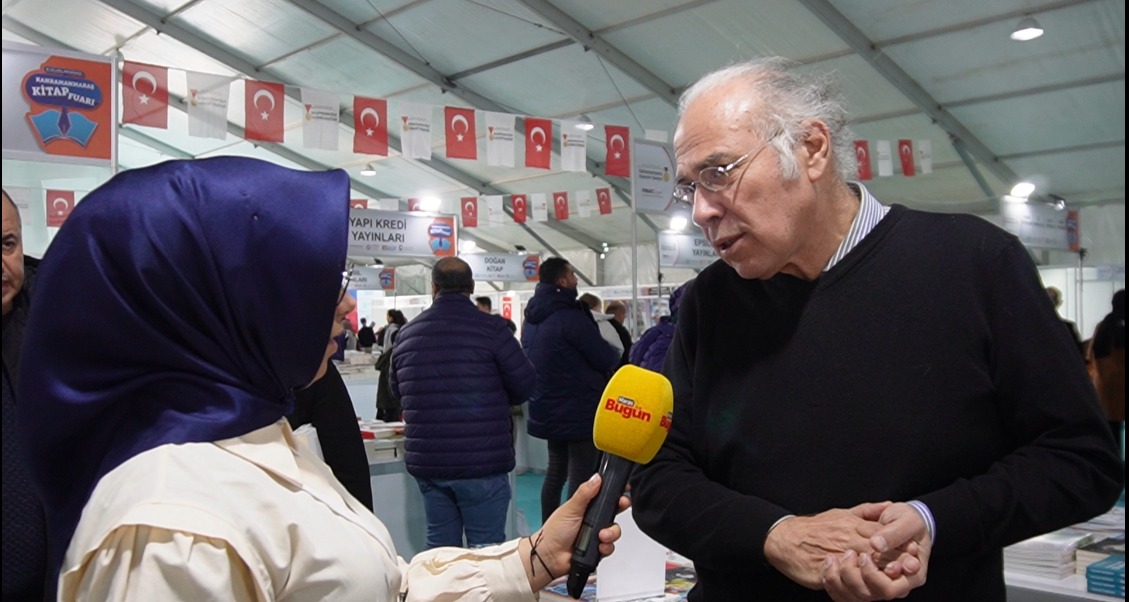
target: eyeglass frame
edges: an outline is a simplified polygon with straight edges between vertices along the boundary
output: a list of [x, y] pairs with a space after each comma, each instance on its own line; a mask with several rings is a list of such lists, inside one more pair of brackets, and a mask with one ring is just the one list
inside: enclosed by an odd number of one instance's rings
[[342, 271], [342, 279], [339, 297], [337, 301], [338, 306], [342, 301], [343, 302], [348, 293], [348, 286], [352, 280], [356, 273], [356, 264], [350, 261], [346, 262], [346, 269]]
[[[675, 201], [684, 205], [693, 206], [697, 188], [699, 184], [710, 192], [720, 192], [725, 190], [733, 183], [730, 175], [732, 171], [743, 164], [752, 162], [779, 134], [779, 132], [766, 139], [737, 159], [725, 166], [717, 165], [704, 167], [698, 173], [698, 177], [693, 182], [675, 184], [672, 194]], [[724, 185], [715, 187], [703, 180], [706, 173], [717, 173], [724, 178]]]

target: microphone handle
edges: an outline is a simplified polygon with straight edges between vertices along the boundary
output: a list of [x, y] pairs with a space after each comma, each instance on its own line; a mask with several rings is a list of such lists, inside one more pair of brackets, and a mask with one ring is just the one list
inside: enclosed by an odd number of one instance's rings
[[633, 461], [603, 451], [601, 458], [599, 472], [602, 478], [601, 487], [598, 495], [587, 507], [579, 533], [575, 541], [570, 570], [567, 582], [568, 594], [577, 600], [581, 597], [588, 578], [595, 569], [600, 559], [598, 534], [600, 530], [611, 525], [618, 510], [618, 501], [626, 488], [628, 479], [635, 465]]

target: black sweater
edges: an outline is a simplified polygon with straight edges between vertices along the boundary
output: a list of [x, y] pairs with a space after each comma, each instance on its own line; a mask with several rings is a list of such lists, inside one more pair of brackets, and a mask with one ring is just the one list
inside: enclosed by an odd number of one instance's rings
[[767, 281], [743, 280], [722, 261], [705, 268], [681, 304], [676, 335], [664, 366], [676, 392], [673, 430], [656, 459], [636, 474], [633, 517], [647, 534], [694, 561], [700, 578], [690, 600], [827, 600], [826, 595], [794, 584], [764, 561], [763, 546], [768, 527], [784, 514], [812, 514], [865, 502], [923, 500], [935, 514], [937, 534], [926, 585], [911, 593], [909, 600], [1004, 600], [1002, 546], [1086, 519], [1111, 508], [1121, 491], [1124, 470], [1077, 351], [1051, 305], [1027, 252], [1014, 237], [976, 217], [922, 213], [895, 206], [870, 234], [839, 263], [812, 283], [781, 274]]

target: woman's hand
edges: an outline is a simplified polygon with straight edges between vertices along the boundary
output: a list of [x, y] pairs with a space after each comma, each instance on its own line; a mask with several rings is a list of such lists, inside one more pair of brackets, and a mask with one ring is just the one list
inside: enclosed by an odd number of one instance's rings
[[[589, 503], [597, 496], [602, 481], [598, 474], [594, 474], [588, 481], [582, 484], [574, 495], [551, 515], [539, 531], [519, 542], [519, 550], [533, 591], [538, 591], [555, 579], [569, 573], [573, 547]], [[599, 550], [602, 558], [614, 552], [614, 544], [622, 535], [619, 524], [614, 524], [599, 531]], [[623, 511], [630, 506], [630, 500], [625, 496], [620, 496], [619, 510]]]

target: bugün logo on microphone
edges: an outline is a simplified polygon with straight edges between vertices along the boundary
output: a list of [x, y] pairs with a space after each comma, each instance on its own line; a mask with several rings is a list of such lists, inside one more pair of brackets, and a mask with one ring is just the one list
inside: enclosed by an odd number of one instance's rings
[[632, 399], [623, 396], [619, 396], [615, 398], [607, 398], [605, 405], [605, 409], [619, 414], [628, 419], [636, 418], [645, 422], [649, 422], [653, 419], [651, 413], [646, 411], [641, 408], [636, 407], [636, 402]]

